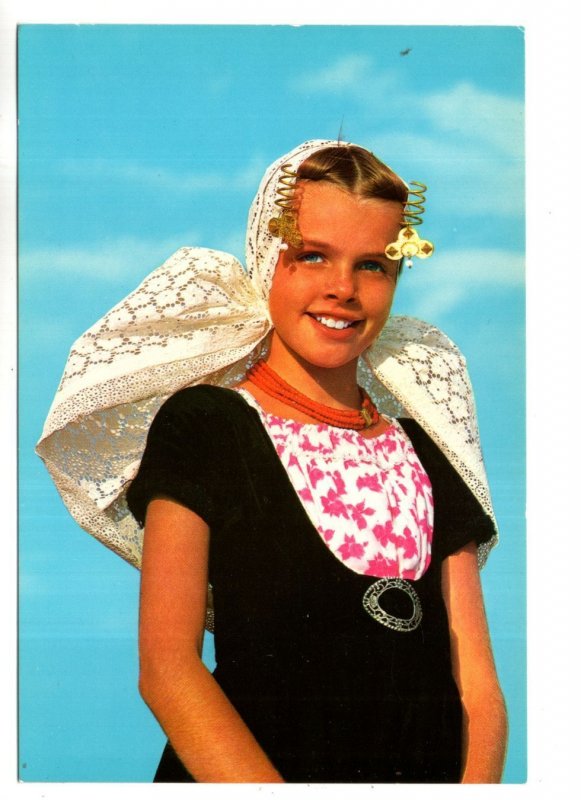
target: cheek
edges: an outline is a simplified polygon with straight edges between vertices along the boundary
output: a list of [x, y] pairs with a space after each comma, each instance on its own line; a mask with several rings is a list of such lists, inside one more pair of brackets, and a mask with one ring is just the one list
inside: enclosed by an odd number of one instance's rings
[[300, 301], [297, 295], [296, 287], [292, 278], [285, 269], [285, 271], [274, 277], [269, 298], [269, 307], [271, 319], [274, 327], [280, 331], [287, 330], [296, 323], [297, 312], [301, 305]]
[[277, 267], [272, 283], [271, 290], [269, 296], [269, 307], [272, 320], [275, 325], [278, 319], [283, 315], [285, 307], [285, 297], [288, 293], [286, 275]]
[[316, 292], [316, 285], [312, 275], [307, 275], [300, 271], [293, 262], [286, 264], [281, 253], [273, 278], [269, 299], [269, 306], [272, 319], [275, 323], [275, 317], [284, 319], [294, 312], [305, 310]]
[[385, 322], [390, 312], [395, 293], [395, 283], [390, 281], [387, 285], [385, 285], [380, 289], [376, 289], [369, 293], [367, 307], [371, 316], [376, 320]]

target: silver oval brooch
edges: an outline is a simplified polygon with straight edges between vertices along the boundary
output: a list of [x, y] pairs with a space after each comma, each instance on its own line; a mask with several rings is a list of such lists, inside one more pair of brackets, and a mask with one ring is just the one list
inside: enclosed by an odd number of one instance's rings
[[[368, 588], [363, 597], [363, 607], [377, 622], [393, 630], [400, 632], [409, 632], [417, 628], [422, 618], [421, 602], [417, 593], [410, 583], [400, 578], [382, 578]], [[406, 618], [397, 617], [386, 612], [379, 604], [379, 598], [386, 592], [397, 588], [407, 594], [413, 605], [412, 617]]]

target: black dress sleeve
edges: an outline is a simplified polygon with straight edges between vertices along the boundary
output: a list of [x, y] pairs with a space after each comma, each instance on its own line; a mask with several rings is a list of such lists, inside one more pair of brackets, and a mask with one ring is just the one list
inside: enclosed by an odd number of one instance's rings
[[421, 462], [429, 476], [432, 486], [434, 501], [434, 549], [442, 560], [471, 542], [481, 544], [492, 538], [495, 533], [493, 521], [485, 512], [473, 493], [442, 452], [416, 421], [411, 419], [399, 419], [400, 423], [408, 435]]
[[179, 391], [164, 403], [153, 420], [147, 438], [146, 446], [138, 472], [127, 491], [127, 505], [140, 526], [144, 525], [147, 506], [155, 496], [165, 496], [178, 502], [196, 513], [211, 527], [222, 522], [224, 515], [224, 482], [229, 480], [228, 454], [223, 445], [228, 438], [228, 422], [212, 402], [212, 387], [198, 386]]

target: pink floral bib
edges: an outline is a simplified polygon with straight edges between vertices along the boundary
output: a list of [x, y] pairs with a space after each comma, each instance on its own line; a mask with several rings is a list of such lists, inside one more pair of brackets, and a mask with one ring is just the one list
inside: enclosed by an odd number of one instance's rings
[[322, 424], [304, 424], [266, 413], [248, 391], [238, 390], [252, 407], [257, 410], [296, 491], [314, 526], [332, 553], [349, 568], [358, 573], [372, 576], [417, 580], [424, 574], [430, 563], [433, 528], [433, 499], [430, 481], [404, 431], [396, 420], [383, 434], [368, 440], [354, 431], [341, 429]]

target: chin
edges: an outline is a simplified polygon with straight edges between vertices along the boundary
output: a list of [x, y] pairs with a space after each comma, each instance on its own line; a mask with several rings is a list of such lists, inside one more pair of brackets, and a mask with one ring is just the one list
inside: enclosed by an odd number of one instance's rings
[[294, 360], [319, 369], [342, 369], [357, 362], [360, 355], [368, 348], [370, 343], [365, 336], [365, 341], [345, 343], [322, 341], [319, 337], [315, 338], [291, 336], [286, 337], [275, 329], [275, 335], [271, 344], [271, 355], [276, 350], [277, 357], [286, 352], [286, 357], [283, 356], [283, 363], [289, 355]]
[[358, 361], [359, 357], [363, 351], [355, 353], [346, 354], [332, 353], [324, 353], [319, 350], [312, 353], [297, 353], [303, 360], [315, 367], [323, 369], [340, 369], [345, 367]]

